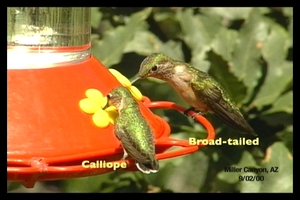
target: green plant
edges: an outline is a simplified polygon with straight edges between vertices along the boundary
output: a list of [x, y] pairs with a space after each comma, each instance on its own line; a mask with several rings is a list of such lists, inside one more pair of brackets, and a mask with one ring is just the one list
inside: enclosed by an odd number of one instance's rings
[[[59, 181], [60, 190], [66, 192], [242, 192], [293, 192], [293, 66], [293, 8], [284, 7], [276, 8], [267, 7], [259, 8], [248, 7], [244, 8], [186, 7], [127, 8], [112, 7], [108, 8], [96, 8], [92, 9], [92, 53], [108, 68], [115, 68], [129, 78], [133, 77], [138, 71], [140, 64], [145, 57], [154, 52], [162, 52], [175, 59], [184, 61], [199, 69], [207, 72], [220, 82], [240, 107], [246, 118], [259, 136], [259, 146], [236, 146], [224, 145], [207, 147], [193, 154], [160, 161], [161, 169], [157, 174], [145, 175], [141, 173], [119, 172], [97, 176], [63, 181]], [[186, 140], [190, 137], [202, 138], [206, 133], [202, 126], [181, 114], [170, 110], [153, 110], [153, 112], [167, 120], [172, 130], [172, 137]], [[186, 103], [182, 101], [168, 84], [154, 79], [146, 79], [135, 83], [142, 93], [153, 101], [160, 100], [167, 100], [188, 107]], [[212, 116], [206, 116], [215, 127], [218, 138], [232, 138], [247, 137], [230, 129]], [[270, 172], [226, 172], [225, 167], [248, 168], [255, 169], [266, 168]], [[244, 176], [263, 177], [265, 180], [241, 181]]]
[[[99, 37], [93, 41], [93, 53], [105, 66], [116, 68], [128, 77], [133, 77], [137, 72], [141, 61], [150, 54], [156, 52], [162, 52], [175, 59], [187, 62], [198, 69], [208, 72], [213, 76], [227, 89], [259, 136], [260, 140], [259, 146], [210, 146], [194, 154], [178, 158], [162, 161], [162, 168], [158, 174], [144, 177], [143, 181], [150, 185], [158, 186], [162, 192], [165, 189], [176, 192], [291, 192], [293, 184], [292, 152], [293, 112], [292, 100], [293, 92], [292, 54], [293, 50], [293, 8], [198, 8], [93, 8], [95, 19], [93, 26], [95, 35]], [[172, 129], [172, 136], [179, 138], [198, 137], [203, 130], [201, 126], [181, 115], [167, 110], [154, 112], [167, 119]], [[152, 79], [136, 82], [139, 89], [152, 100], [168, 100], [187, 106], [166, 83]], [[279, 167], [279, 173], [230, 173], [223, 171], [226, 166], [252, 167], [261, 168]], [[206, 116], [217, 129], [217, 137], [227, 138], [242, 137], [238, 133], [234, 132], [212, 117]], [[264, 181], [238, 181], [241, 175], [253, 175], [264, 176]], [[117, 177], [127, 176], [122, 174]]]

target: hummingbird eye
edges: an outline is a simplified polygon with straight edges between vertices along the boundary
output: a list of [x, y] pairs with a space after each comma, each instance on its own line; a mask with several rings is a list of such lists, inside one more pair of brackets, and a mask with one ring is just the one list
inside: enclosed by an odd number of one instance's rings
[[158, 68], [156, 65], [152, 67], [151, 70], [152, 71], [156, 71]]

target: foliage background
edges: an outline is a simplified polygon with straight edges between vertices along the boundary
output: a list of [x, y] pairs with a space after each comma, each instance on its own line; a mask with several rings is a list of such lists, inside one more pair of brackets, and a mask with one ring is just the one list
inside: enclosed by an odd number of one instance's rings
[[[92, 11], [92, 53], [107, 67], [117, 69], [129, 78], [133, 77], [138, 71], [139, 65], [146, 56], [155, 52], [162, 52], [175, 59], [187, 62], [193, 66], [210, 74], [221, 83], [240, 107], [246, 118], [259, 136], [260, 140], [260, 146], [231, 146], [227, 145], [207, 147], [189, 155], [160, 161], [161, 169], [157, 174], [147, 175], [139, 173], [118, 172], [99, 176], [59, 181], [54, 181], [37, 183], [34, 189], [25, 189], [17, 183], [8, 183], [8, 191], [13, 192], [212, 192], [293, 192], [293, 184], [293, 55], [293, 8], [274, 7], [254, 8], [176, 7], [153, 8], [147, 7], [134, 8], [104, 7], [98, 8], [94, 7]], [[205, 136], [205, 130], [199, 124], [179, 113], [169, 110], [153, 110], [154, 113], [164, 118], [171, 126], [173, 138], [187, 139], [191, 137], [201, 138]], [[135, 85], [147, 96], [153, 101], [158, 100], [169, 100], [188, 107], [186, 103], [181, 100], [169, 85], [161, 81], [153, 79], [138, 80]], [[225, 173], [223, 168], [228, 166], [245, 167], [279, 167], [279, 173]], [[207, 116], [216, 129], [217, 137], [230, 138], [249, 137], [233, 131], [212, 116]], [[256, 181], [239, 181], [239, 175], [262, 175], [266, 179], [262, 182]]]

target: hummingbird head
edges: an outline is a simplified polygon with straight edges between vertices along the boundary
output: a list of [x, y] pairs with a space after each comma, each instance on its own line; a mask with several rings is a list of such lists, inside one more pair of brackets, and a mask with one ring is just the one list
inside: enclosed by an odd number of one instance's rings
[[107, 95], [108, 101], [108, 105], [110, 106], [114, 106], [119, 110], [121, 110], [123, 108], [124, 104], [124, 100], [129, 96], [129, 98], [131, 94], [130, 93], [125, 87], [121, 86], [119, 87], [117, 87], [110, 91], [111, 92]]
[[173, 60], [169, 57], [161, 53], [153, 53], [144, 59], [140, 66], [140, 68], [137, 76], [139, 76], [131, 83], [133, 83], [139, 79], [149, 77], [153, 77], [158, 78], [164, 80], [166, 80], [172, 76], [173, 69], [174, 65], [173, 64]]

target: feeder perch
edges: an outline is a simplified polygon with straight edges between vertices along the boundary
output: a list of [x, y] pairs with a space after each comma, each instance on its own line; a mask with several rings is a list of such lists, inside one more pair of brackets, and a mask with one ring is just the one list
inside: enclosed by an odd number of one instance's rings
[[[109, 70], [90, 53], [90, 8], [68, 8], [10, 7], [8, 11], [8, 44], [7, 48], [8, 56], [8, 102], [7, 165], [8, 181], [14, 181], [21, 182], [27, 188], [33, 187], [36, 181], [56, 180], [90, 176], [113, 172], [113, 168], [83, 168], [82, 163], [85, 159], [91, 162], [99, 160], [116, 163], [122, 162], [123, 150], [113, 132], [113, 124], [103, 128], [97, 127], [92, 121], [92, 117], [81, 110], [78, 102], [85, 97], [84, 92], [91, 87], [98, 90], [105, 96], [111, 89], [122, 85], [109, 71]], [[153, 102], [148, 98], [143, 96], [142, 100], [138, 101], [142, 113], [149, 123], [154, 132], [157, 157], [160, 160], [193, 153], [203, 146], [191, 146], [187, 140], [178, 140], [170, 137], [170, 128], [167, 122], [160, 117], [152, 113], [150, 109], [174, 109], [182, 112], [187, 109], [172, 102]], [[207, 129], [208, 134], [206, 139], [214, 139], [215, 135], [213, 127], [203, 116], [199, 115], [194, 118]], [[125, 160], [128, 167], [121, 170], [130, 171], [138, 171], [133, 160]], [[172, 147], [178, 147], [178, 149], [167, 151]], [[188, 115], [194, 115], [194, 111], [189, 111]]]

